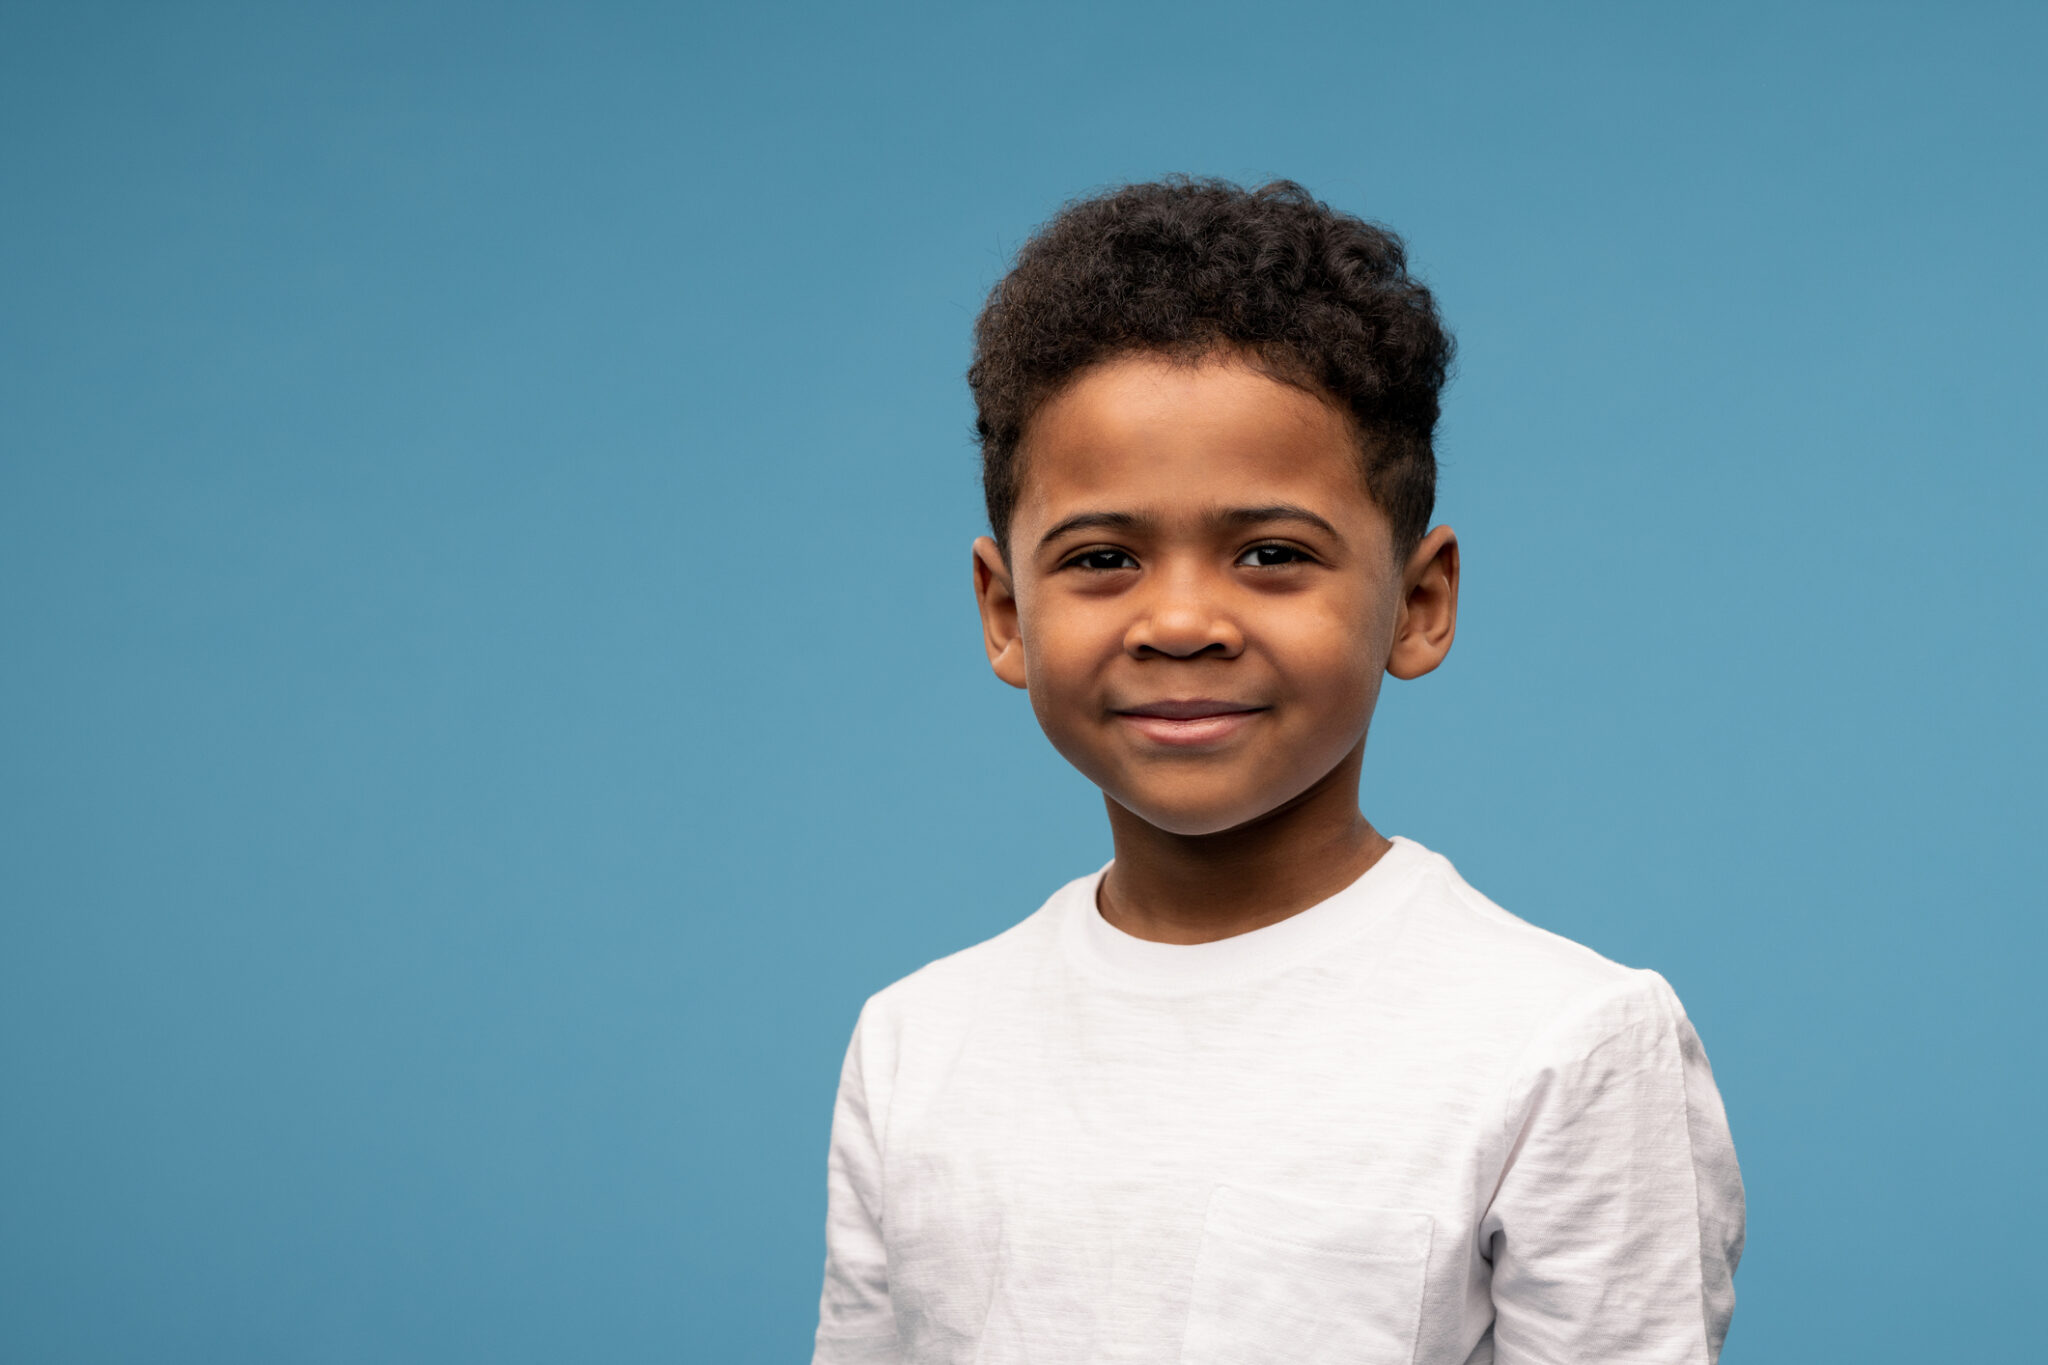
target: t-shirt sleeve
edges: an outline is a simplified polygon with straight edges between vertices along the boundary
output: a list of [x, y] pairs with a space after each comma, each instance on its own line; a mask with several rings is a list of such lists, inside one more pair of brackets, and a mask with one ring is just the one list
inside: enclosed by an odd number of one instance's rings
[[1496, 1365], [1710, 1365], [1717, 1359], [1734, 1309], [1733, 1275], [1745, 1238], [1743, 1191], [1727, 1122], [1704, 1050], [1669, 985], [1654, 972], [1643, 971], [1571, 1011], [1530, 1042], [1513, 1072], [1504, 1113], [1506, 1166], [1480, 1231], [1493, 1263]]
[[882, 1163], [866, 1076], [863, 1036], [867, 1023], [865, 1012], [848, 1048], [836, 1101], [828, 1160], [827, 1255], [813, 1365], [899, 1365], [898, 1341], [889, 1293], [886, 1253], [881, 1227]]

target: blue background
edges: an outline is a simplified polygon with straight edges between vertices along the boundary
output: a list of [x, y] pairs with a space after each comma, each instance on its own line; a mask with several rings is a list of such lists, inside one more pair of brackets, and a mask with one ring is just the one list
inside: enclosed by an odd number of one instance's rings
[[903, 972], [1008, 925], [1108, 853], [1101, 809], [983, 663], [967, 583], [980, 508], [963, 372], [973, 312], [1021, 238], [1069, 195], [1170, 171], [1288, 177], [1404, 232], [1463, 343], [1442, 437], [1442, 516], [1462, 532], [1467, 578], [1461, 642], [1443, 672], [1387, 695], [1366, 769], [1367, 814], [1448, 853], [1495, 900], [1677, 985], [1715, 1058], [1750, 1188], [1752, 1237], [1728, 1362], [1988, 1360], [2025, 1347], [2043, 1274], [2043, 897], [2044, 259], [2048, 23], [2040, 6], [804, 5], [9, 5], [0, 16], [0, 1357], [12, 1362], [783, 1361], [804, 1358], [815, 1316], [830, 1092], [859, 1001]]

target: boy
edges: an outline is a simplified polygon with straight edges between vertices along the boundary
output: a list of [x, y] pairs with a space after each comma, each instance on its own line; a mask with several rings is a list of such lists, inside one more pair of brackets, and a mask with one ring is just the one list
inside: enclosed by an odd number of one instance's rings
[[847, 1055], [830, 1144], [826, 1274], [815, 1361], [1194, 1365], [1713, 1362], [1726, 1332], [1743, 1229], [1741, 1180], [1706, 1057], [1667, 983], [1528, 925], [1483, 899], [1438, 854], [1376, 832], [1356, 804], [1366, 735], [1382, 674], [1414, 679], [1441, 663], [1454, 638], [1460, 559], [1451, 529], [1433, 528], [1433, 431], [1452, 344], [1395, 238], [1282, 182], [1251, 193], [1219, 182], [1174, 180], [1070, 205], [1029, 242], [978, 320], [972, 370], [992, 534], [974, 545], [974, 581], [993, 671], [1028, 697], [1054, 747], [1104, 791], [1115, 857], [1002, 936], [928, 966], [868, 1001]]

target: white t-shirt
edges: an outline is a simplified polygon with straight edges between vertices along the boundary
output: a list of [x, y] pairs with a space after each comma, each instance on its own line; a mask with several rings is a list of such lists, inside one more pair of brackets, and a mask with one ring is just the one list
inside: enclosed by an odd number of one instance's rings
[[1741, 1178], [1707, 1057], [1667, 982], [1520, 921], [1473, 891], [1443, 857], [1399, 839], [1379, 863], [1341, 893], [1289, 919], [1237, 937], [1189, 947], [1137, 940], [1108, 925], [1095, 906], [1100, 873], [1072, 882], [1013, 930], [913, 973], [866, 1003], [846, 1059], [830, 1144], [826, 1274], [814, 1362], [985, 1365], [1462, 1365], [1656, 1365], [1714, 1361], [1729, 1323], [1744, 1223]]

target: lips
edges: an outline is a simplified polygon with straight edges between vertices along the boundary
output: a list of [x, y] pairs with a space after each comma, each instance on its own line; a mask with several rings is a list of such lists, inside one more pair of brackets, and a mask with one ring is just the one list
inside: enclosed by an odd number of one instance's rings
[[1115, 710], [1119, 722], [1149, 740], [1166, 746], [1189, 748], [1213, 746], [1232, 737], [1250, 725], [1267, 708], [1248, 703], [1216, 699], [1195, 698], [1157, 701]]

